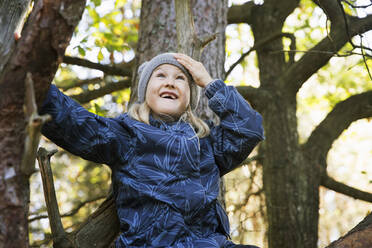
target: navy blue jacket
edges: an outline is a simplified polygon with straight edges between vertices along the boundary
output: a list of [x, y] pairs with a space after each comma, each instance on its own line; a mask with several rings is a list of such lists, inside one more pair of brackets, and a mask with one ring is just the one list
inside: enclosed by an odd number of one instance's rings
[[263, 137], [262, 118], [259, 113], [253, 110], [234, 87], [225, 85], [222, 80], [216, 80], [208, 85], [205, 93], [209, 100], [209, 106], [221, 119], [220, 125], [211, 127], [211, 132], [209, 136], [199, 139], [190, 124], [182, 121], [167, 123], [150, 118], [150, 125], [134, 120], [126, 114], [113, 118], [106, 118], [90, 113], [52, 85], [40, 113], [52, 114], [53, 120], [42, 127], [42, 133], [51, 140], [68, 151], [85, 159], [109, 165], [112, 171], [112, 179], [117, 211], [120, 222], [121, 234], [116, 242], [116, 247], [235, 247], [233, 243], [228, 240], [229, 226], [227, 215], [217, 200], [220, 177], [233, 169], [243, 161]]

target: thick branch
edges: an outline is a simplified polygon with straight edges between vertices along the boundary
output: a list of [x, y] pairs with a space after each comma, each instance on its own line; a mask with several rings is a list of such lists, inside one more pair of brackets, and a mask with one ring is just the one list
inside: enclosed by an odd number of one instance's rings
[[305, 154], [311, 154], [311, 156], [320, 157], [325, 157], [332, 144], [347, 127], [353, 122], [359, 119], [365, 118], [372, 117], [372, 91], [368, 91], [366, 92], [352, 96], [347, 99], [343, 101], [338, 103], [333, 109], [326, 117], [315, 129], [310, 136], [308, 140], [304, 145], [304, 150]]
[[313, 2], [319, 6], [325, 13], [332, 23], [339, 21], [341, 21], [343, 17], [343, 10], [340, 8], [338, 3], [336, 2], [338, 1], [330, 0], [314, 0]]
[[[303, 83], [328, 62], [349, 40], [349, 36], [345, 30], [345, 25], [343, 21], [337, 24], [337, 26], [333, 25], [330, 35], [325, 38], [321, 41], [300, 59], [286, 70], [279, 79], [279, 83], [284, 87], [288, 88], [288, 92], [291, 94], [295, 94], [299, 90]], [[360, 34], [372, 29], [372, 14], [364, 18], [353, 18], [349, 17], [349, 27], [350, 35], [353, 36]], [[318, 54], [317, 51], [321, 51]]]
[[322, 177], [321, 184], [321, 185], [327, 188], [337, 192], [351, 197], [355, 199], [361, 200], [369, 202], [372, 202], [372, 193], [367, 192], [363, 191], [357, 189], [344, 184], [335, 180], [327, 175], [326, 175]]
[[131, 79], [127, 79], [114, 83], [109, 83], [106, 85], [96, 90], [88, 91], [78, 95], [72, 95], [71, 97], [76, 100], [80, 103], [82, 104], [103, 96], [122, 89], [129, 88], [131, 83]]
[[83, 85], [97, 84], [103, 81], [104, 79], [100, 77], [95, 77], [97, 78], [92, 78], [83, 80], [79, 80], [75, 79], [71, 80], [67, 80], [63, 82], [62, 81], [63, 86], [59, 86], [58, 88], [63, 90], [64, 91], [65, 91], [72, 88], [84, 86]]
[[[113, 195], [109, 195], [107, 198], [94, 213], [90, 215], [87, 221], [80, 225], [79, 229], [75, 231], [71, 234], [76, 245], [76, 247], [83, 248], [89, 248], [93, 247], [102, 248], [110, 247], [110, 245], [119, 233], [119, 220], [116, 213], [115, 203], [113, 197]], [[126, 227], [122, 226], [123, 230]]]
[[106, 74], [111, 75], [126, 76], [131, 77], [132, 73], [132, 70], [129, 63], [125, 64], [128, 66], [120, 65], [120, 67], [115, 66], [105, 65], [98, 63], [91, 62], [91, 61], [75, 57], [65, 56], [63, 58], [63, 62], [67, 64], [69, 64], [81, 66], [102, 71]]
[[338, 240], [332, 243], [328, 246], [325, 248], [361, 248], [372, 247], [372, 213], [370, 213], [366, 218], [350, 231], [345, 235]]
[[53, 154], [53, 152], [49, 152], [42, 148], [38, 151], [38, 158], [43, 181], [43, 186], [52, 233], [54, 246], [64, 248], [74, 247], [85, 248], [95, 247], [100, 248], [109, 247], [109, 246], [117, 235], [119, 230], [119, 222], [116, 213], [113, 196], [109, 195], [105, 201], [100, 206], [78, 229], [71, 233], [66, 233], [63, 228], [56, 198], [55, 193], [52, 173], [50, 165], [50, 158]]
[[[178, 48], [178, 52], [186, 54], [193, 57], [193, 44], [195, 44], [196, 37], [194, 25], [193, 16], [189, 0], [175, 0], [176, 22], [177, 40]], [[201, 57], [195, 59], [199, 60]]]
[[246, 3], [241, 5], [234, 5], [229, 8], [228, 12], [227, 21], [228, 19], [228, 24], [245, 23], [250, 24], [252, 23], [252, 14], [256, 6], [253, 1], [250, 1]]
[[61, 247], [72, 247], [71, 240], [69, 240], [67, 234], [64, 230], [62, 223], [55, 192], [54, 184], [52, 172], [50, 164], [50, 158], [56, 151], [56, 150], [49, 152], [43, 148], [40, 148], [38, 152], [38, 158], [39, 166], [42, 178], [44, 193], [47, 209], [51, 230], [52, 230], [53, 242], [56, 246]]
[[252, 105], [252, 107], [258, 110], [260, 110], [259, 107], [263, 105], [261, 101], [267, 97], [269, 97], [269, 94], [265, 94], [266, 92], [265, 90], [261, 88], [257, 88], [250, 86], [237, 86], [236, 88], [241, 95]]

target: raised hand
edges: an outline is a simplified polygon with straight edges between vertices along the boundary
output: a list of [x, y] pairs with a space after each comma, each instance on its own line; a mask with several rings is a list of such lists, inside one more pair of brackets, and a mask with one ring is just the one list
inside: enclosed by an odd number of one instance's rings
[[194, 80], [196, 84], [203, 88], [207, 85], [213, 80], [202, 63], [195, 60], [188, 56], [184, 54], [178, 53], [174, 53], [173, 55], [177, 61], [183, 65], [190, 73]]

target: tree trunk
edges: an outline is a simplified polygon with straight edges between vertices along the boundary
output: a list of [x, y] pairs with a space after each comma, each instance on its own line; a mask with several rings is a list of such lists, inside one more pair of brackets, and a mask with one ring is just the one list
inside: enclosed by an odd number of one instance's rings
[[[261, 89], [267, 90], [268, 94], [264, 100], [256, 107], [263, 114], [265, 134], [266, 138], [263, 149], [263, 179], [267, 210], [268, 222], [268, 235], [269, 247], [317, 248], [318, 217], [320, 176], [318, 170], [314, 170], [314, 162], [309, 162], [303, 155], [300, 148], [297, 128], [296, 105], [296, 93], [289, 92], [285, 85], [278, 84], [276, 81], [285, 70], [290, 62], [286, 62], [284, 53], [274, 53], [270, 51], [282, 51], [283, 47], [281, 35], [257, 49], [257, 53], [260, 72]], [[285, 18], [297, 5], [296, 1], [288, 1], [286, 6], [278, 6], [276, 2], [265, 2], [265, 7], [257, 7], [254, 11], [254, 19], [252, 26], [256, 44], [276, 34], [281, 34]]]
[[[165, 1], [155, 0], [154, 1], [142, 0], [140, 27], [138, 44], [136, 57], [138, 66], [145, 61], [150, 59], [160, 53], [167, 52], [177, 52], [176, 22], [175, 18], [174, 1], [170, 0]], [[227, 24], [227, 0], [217, 1], [207, 0], [209, 1], [191, 1], [191, 4], [194, 17], [195, 30], [198, 36], [203, 36], [210, 34], [218, 33], [217, 38], [209, 44], [204, 50], [201, 57], [201, 61], [205, 66], [213, 78], [223, 78], [224, 74], [225, 44], [225, 28]], [[136, 101], [138, 79], [136, 73], [134, 73], [131, 90], [132, 88], [131, 102]], [[205, 109], [204, 104], [200, 109]]]
[[[15, 49], [10, 50], [9, 45], [3, 45], [5, 53], [9, 58], [0, 75], [0, 151], [0, 247], [10, 248], [15, 247], [19, 248], [28, 247], [28, 221], [29, 187], [29, 173], [21, 169], [21, 164], [24, 148], [26, 122], [23, 107], [25, 99], [25, 81], [26, 75], [29, 71], [35, 84], [35, 90], [38, 102], [41, 102], [53, 78], [74, 30], [81, 17], [85, 4], [85, 0], [60, 0], [56, 1], [38, 1], [28, 20], [22, 33], [22, 37], [15, 45]], [[14, 28], [17, 24], [5, 23], [0, 24]], [[3, 18], [2, 21], [8, 20], [16, 23], [20, 20]], [[0, 4], [3, 11], [14, 4], [7, 6]], [[13, 36], [14, 30], [9, 30], [10, 34], [3, 37]], [[12, 1], [21, 5], [22, 1]]]
[[[263, 113], [265, 122], [264, 126], [266, 138], [264, 149], [263, 174], [263, 179], [267, 210], [269, 228], [268, 233], [269, 247], [294, 247], [313, 248], [317, 247], [320, 176], [316, 165], [305, 160], [299, 147], [298, 142], [295, 106], [286, 99], [281, 97], [276, 97], [275, 100], [271, 100]], [[276, 92], [284, 93], [279, 89], [276, 89]]]

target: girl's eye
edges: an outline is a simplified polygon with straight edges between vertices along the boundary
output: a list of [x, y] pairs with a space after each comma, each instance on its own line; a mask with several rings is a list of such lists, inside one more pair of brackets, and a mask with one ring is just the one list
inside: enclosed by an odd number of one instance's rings
[[162, 73], [159, 73], [155, 76], [160, 77], [164, 77], [166, 76]]
[[182, 80], [185, 80], [185, 77], [183, 76], [177, 76], [176, 80], [177, 79]]

